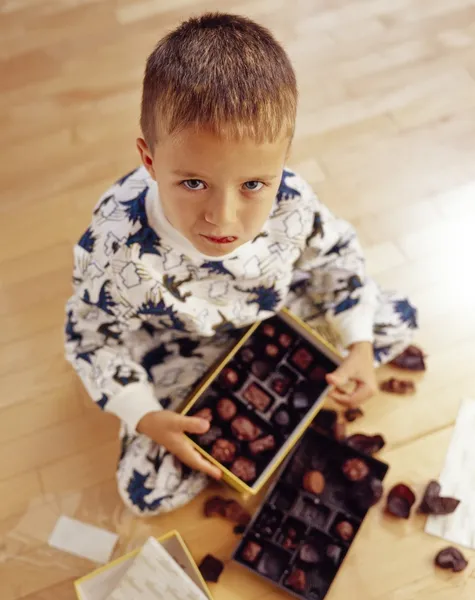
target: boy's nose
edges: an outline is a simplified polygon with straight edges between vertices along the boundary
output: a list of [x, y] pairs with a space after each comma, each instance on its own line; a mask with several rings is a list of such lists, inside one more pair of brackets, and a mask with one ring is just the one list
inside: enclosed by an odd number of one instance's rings
[[223, 230], [219, 233], [231, 234], [233, 232], [224, 230], [228, 227], [236, 223], [237, 217], [237, 201], [230, 195], [226, 195], [208, 201], [205, 208], [205, 220], [209, 223], [214, 225]]

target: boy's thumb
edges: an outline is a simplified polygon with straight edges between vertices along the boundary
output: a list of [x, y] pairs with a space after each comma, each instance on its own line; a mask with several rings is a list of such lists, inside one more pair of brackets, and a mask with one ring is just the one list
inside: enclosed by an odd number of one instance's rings
[[348, 383], [349, 379], [348, 375], [343, 367], [340, 367], [333, 372], [326, 375], [326, 379], [329, 384], [338, 387], [342, 387]]

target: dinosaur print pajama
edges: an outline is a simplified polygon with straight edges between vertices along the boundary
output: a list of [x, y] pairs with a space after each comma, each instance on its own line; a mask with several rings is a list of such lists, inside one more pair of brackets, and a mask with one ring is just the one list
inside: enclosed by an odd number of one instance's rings
[[365, 273], [364, 258], [354, 230], [348, 223], [335, 217], [297, 174], [285, 169], [272, 210], [258, 237], [219, 259], [201, 254], [167, 221], [162, 209], [158, 188], [143, 166], [120, 179], [104, 194], [94, 210], [92, 222], [74, 249], [73, 294], [66, 305], [66, 354], [92, 398], [102, 410], [115, 414], [121, 421], [122, 449], [117, 471], [118, 490], [125, 504], [138, 515], [154, 515], [184, 505], [207, 485], [206, 477], [183, 466], [174, 456], [135, 429], [145, 414], [162, 409], [176, 409], [214, 362], [232, 347], [244, 327], [270, 317], [286, 306], [341, 350], [358, 341], [373, 341], [375, 360], [379, 365], [393, 359], [409, 345], [417, 326], [416, 311], [407, 299], [395, 293], [382, 291]]

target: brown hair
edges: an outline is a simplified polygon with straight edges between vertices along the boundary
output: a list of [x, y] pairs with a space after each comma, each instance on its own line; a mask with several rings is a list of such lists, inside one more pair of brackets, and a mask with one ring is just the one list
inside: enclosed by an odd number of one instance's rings
[[245, 17], [218, 13], [209, 13], [186, 21], [162, 39], [148, 58], [144, 77], [141, 113], [141, 127], [147, 144], [152, 148], [161, 132], [171, 134], [190, 126], [233, 138], [250, 137], [258, 142], [273, 141], [282, 134], [292, 137], [295, 125], [297, 98], [297, 88], [295, 74], [289, 59], [284, 50], [268, 30]]

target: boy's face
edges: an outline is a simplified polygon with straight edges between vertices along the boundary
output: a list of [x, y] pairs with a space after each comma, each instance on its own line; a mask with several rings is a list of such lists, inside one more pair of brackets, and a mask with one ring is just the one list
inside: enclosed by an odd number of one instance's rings
[[210, 133], [188, 129], [170, 136], [162, 136], [153, 151], [149, 150], [144, 140], [140, 138], [137, 143], [143, 163], [158, 185], [164, 213], [169, 222], [203, 254], [219, 257], [229, 253], [241, 245], [257, 237], [270, 213], [279, 185], [290, 141], [287, 136], [273, 143], [257, 144], [251, 140], [230, 141]]

